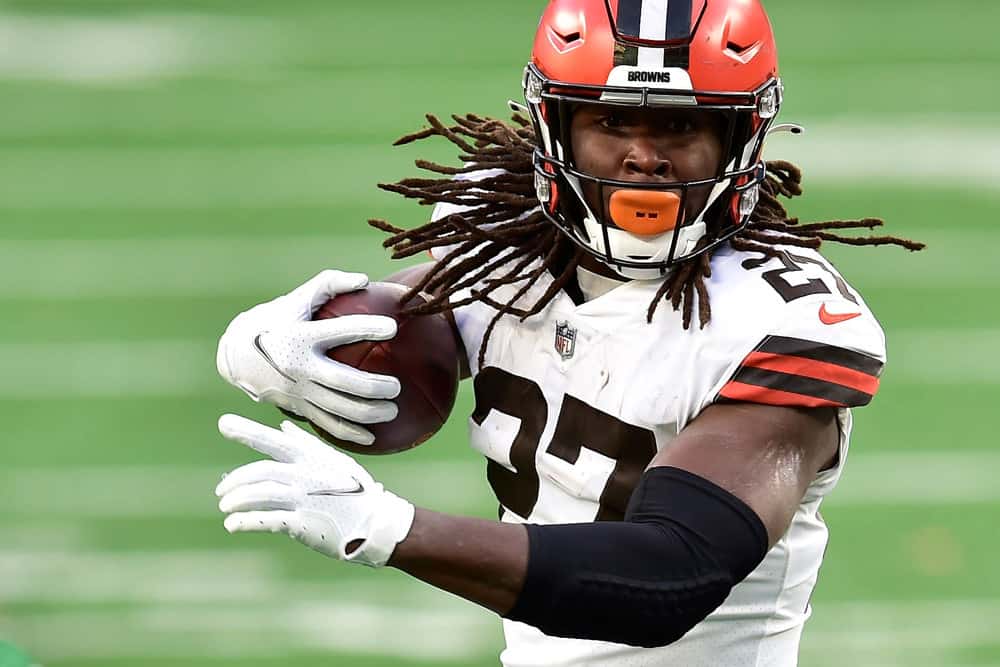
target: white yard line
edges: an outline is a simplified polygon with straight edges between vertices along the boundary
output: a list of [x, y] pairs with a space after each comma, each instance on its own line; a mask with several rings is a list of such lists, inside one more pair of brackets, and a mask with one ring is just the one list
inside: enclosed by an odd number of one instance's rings
[[[392, 134], [376, 145], [368, 144], [244, 146], [183, 145], [154, 147], [121, 145], [85, 147], [6, 147], [0, 153], [0, 208], [27, 211], [63, 211], [83, 208], [124, 213], [136, 211], [136, 224], [142, 224], [142, 210], [176, 211], [177, 215], [188, 215], [191, 208], [236, 210], [258, 207], [326, 207], [331, 213], [331, 225], [336, 225], [338, 206], [348, 203], [368, 207], [376, 214], [378, 202], [388, 200], [375, 187], [381, 179], [395, 180], [393, 174], [413, 172], [411, 157], [391, 150]], [[348, 229], [364, 223], [363, 219], [352, 219], [343, 223]], [[283, 220], [276, 216], [274, 229], [281, 231]]]
[[[89, 341], [58, 343], [28, 343], [0, 342], [0, 366], [4, 374], [4, 382], [0, 383], [0, 398], [39, 399], [74, 397], [107, 398], [214, 395], [225, 387], [214, 371], [215, 340], [146, 340], [137, 342]], [[923, 330], [896, 330], [890, 338], [888, 375], [892, 380], [912, 383], [990, 385], [1000, 384], [1000, 358], [994, 353], [996, 341], [1000, 340], [1000, 329]]]
[[[226, 66], [230, 69], [242, 63], [281, 60], [281, 36], [269, 20], [227, 16], [139, 13], [133, 12], [126, 16], [113, 17], [58, 15], [35, 16], [0, 12], [0, 78], [102, 85], [125, 85], [177, 75], [208, 71]], [[232, 44], [241, 44], [242, 48], [232, 48]]]
[[993, 451], [945, 451], [919, 452], [903, 450], [877, 453], [857, 452], [850, 454], [843, 477], [836, 488], [825, 502], [832, 506], [879, 506], [883, 505], [932, 506], [974, 504], [994, 504], [1000, 502], [1000, 485], [996, 482], [1000, 471], [1000, 453]]
[[[218, 237], [129, 240], [0, 240], [0, 299], [56, 301], [109, 298], [199, 298], [254, 294], [269, 297], [291, 288], [325, 267], [368, 271], [376, 277], [393, 269], [376, 236], [344, 233], [353, 228], [346, 224], [332, 228], [329, 235], [281, 236], [262, 238]], [[918, 234], [931, 250], [918, 254], [885, 252], [876, 263], [846, 256], [839, 262], [848, 279], [864, 286], [883, 288], [978, 288], [1000, 285], [1000, 262], [970, 261], [975, 249], [1000, 245], [999, 232], [965, 231], [958, 235], [943, 230]]]
[[[800, 657], [801, 664], [813, 667], [930, 667], [961, 667], [958, 661], [963, 651], [970, 651], [980, 646], [995, 646], [997, 639], [997, 620], [1000, 616], [1000, 599], [928, 601], [924, 600], [835, 603], [818, 604], [805, 629]], [[989, 664], [977, 662], [977, 666], [996, 667], [996, 663]]]
[[[36, 652], [43, 659], [81, 658], [228, 657], [280, 657], [292, 651], [332, 651], [449, 661], [474, 660], [499, 650], [501, 642], [496, 621], [488, 614], [439, 593], [411, 607], [388, 602], [294, 601], [294, 592], [265, 604], [153, 604], [125, 610], [52, 611], [21, 614], [0, 620], [0, 631]], [[822, 667], [849, 664], [859, 667], [926, 667], [955, 664], [956, 653], [996, 642], [996, 618], [1000, 617], [1000, 600], [889, 601], [822, 604], [806, 627], [801, 654], [803, 663]]]
[[22, 547], [6, 548], [0, 554], [0, 598], [7, 603], [24, 602], [126, 603], [130, 602], [161, 603], [220, 601], [256, 601], [281, 597], [280, 583], [281, 564], [266, 553], [245, 551], [104, 552], [84, 549], [58, 550], [26, 545]]
[[891, 332], [887, 340], [888, 353], [887, 376], [897, 379], [924, 382], [928, 384], [947, 384], [978, 383], [1000, 384], [1000, 357], [996, 352], [1000, 337], [1000, 329], [993, 329], [964, 327], [957, 329], [898, 329]]
[[231, 550], [115, 552], [74, 549], [45, 549], [33, 545], [0, 551], [0, 597], [8, 606], [20, 603], [54, 605], [53, 611], [0, 614], [0, 636], [12, 638], [44, 660], [69, 658], [188, 657], [279, 657], [290, 652], [328, 651], [432, 659], [461, 660], [497, 649], [499, 629], [490, 614], [415, 582], [401, 582], [396, 578], [358, 578], [359, 570], [320, 581], [290, 581], [279, 559], [266, 552]]
[[[46, 517], [74, 516], [96, 518], [215, 518], [219, 516], [213, 490], [226, 468], [222, 466], [178, 466], [141, 466], [50, 468], [16, 468], [8, 466], [0, 469], [0, 505], [21, 516]], [[439, 510], [470, 513], [492, 499], [485, 477], [485, 462], [470, 450], [467, 462], [414, 463], [385, 460], [365, 461], [380, 481], [416, 502]], [[222, 438], [207, 431], [205, 441]]]
[[[112, 552], [15, 548], [0, 553], [0, 599], [13, 606], [24, 603], [52, 605], [51, 611], [12, 612], [0, 617], [0, 633], [35, 651], [42, 659], [156, 657], [278, 657], [290, 651], [330, 651], [443, 660], [471, 660], [499, 649], [499, 630], [492, 615], [418, 583], [348, 575], [317, 581], [290, 581], [272, 554], [253, 551]], [[806, 665], [951, 665], [954, 651], [995, 642], [995, 622], [1000, 616], [1000, 600], [977, 600], [832, 602], [820, 604], [807, 628], [801, 654]]]
[[214, 372], [215, 345], [208, 341], [173, 341], [113, 342], [86, 342], [55, 344], [28, 343], [22, 344], [0, 343], [0, 366], [3, 370], [4, 382], [0, 384], [0, 398], [44, 399], [48, 397], [63, 396], [113, 398], [203, 395], [223, 386]]
[[183, 297], [202, 298], [260, 293], [265, 297], [276, 296], [282, 289], [290, 289], [320, 270], [333, 267], [359, 269], [376, 262], [387, 264], [388, 259], [377, 238], [346, 235], [340, 232], [335, 235], [251, 239], [210, 237], [195, 239], [51, 241], [0, 241], [0, 299], [57, 300], [77, 299]]
[[39, 18], [2, 14], [0, 18], [0, 76], [10, 79], [51, 80], [84, 83], [136, 81], [176, 71], [186, 65], [186, 40], [182, 32], [158, 22], [135, 20], [103, 20], [96, 18]]
[[[9, 604], [28, 602], [36, 603], [190, 605], [209, 603], [268, 603], [283, 600], [293, 600], [303, 603], [362, 600], [379, 604], [414, 605], [434, 604], [438, 595], [433, 589], [413, 580], [402, 582], [397, 578], [378, 578], [358, 577], [360, 570], [352, 570], [323, 581], [290, 580], [278, 552], [229, 549], [150, 551], [106, 551], [80, 546], [73, 548], [48, 548], [34, 544], [7, 546], [0, 555], [0, 599]], [[58, 531], [67, 528], [66, 524], [56, 524]], [[225, 537], [220, 524], [219, 535]]]
[[[87, 208], [119, 211], [137, 209], [178, 210], [179, 216], [194, 206], [233, 209], [261, 206], [326, 206], [335, 214], [338, 204], [376, 202], [380, 196], [374, 182], [402, 169], [412, 173], [407, 157], [384, 146], [364, 144], [320, 146], [242, 146], [237, 150], [224, 146], [178, 146], [6, 147], [0, 154], [0, 207], [31, 211], [46, 211]], [[1000, 118], [981, 126], [963, 127], [963, 115], [938, 125], [919, 119], [909, 123], [904, 115], [894, 124], [857, 119], [843, 122], [817, 121], [804, 137], [773, 136], [766, 157], [791, 160], [803, 166], [807, 187], [817, 184], [898, 186], [929, 189], [950, 188], [996, 193], [1000, 184], [993, 176], [1000, 171]]]
[[11, 637], [37, 655], [40, 660], [74, 659], [227, 657], [232, 658], [280, 658], [291, 653], [337, 652], [432, 660], [466, 661], [500, 649], [498, 624], [490, 617], [459, 603], [406, 609], [390, 605], [331, 602], [298, 603], [276, 600], [267, 605], [160, 606], [123, 611], [67, 611], [19, 615], [11, 620], [0, 619], [0, 634]]
[[[212, 493], [223, 466], [139, 466], [54, 468], [8, 467], [0, 471], [0, 503], [12, 516], [54, 519], [65, 517], [94, 518], [217, 518], [216, 500]], [[833, 506], [924, 506], [994, 504], [1000, 502], [1000, 486], [995, 481], [1000, 468], [1000, 453], [985, 451], [858, 453], [850, 457], [843, 480], [826, 502]], [[421, 505], [444, 511], [470, 513], [492, 503], [482, 461], [470, 453], [467, 462], [408, 462], [374, 461], [369, 464], [375, 476], [386, 485]]]
[[885, 378], [895, 381], [933, 385], [940, 384], [1000, 385], [1000, 359], [995, 352], [997, 343], [1000, 339], [1000, 329], [963, 327], [955, 329], [893, 329], [887, 337], [888, 361]]
[[[279, 657], [292, 651], [331, 651], [390, 656], [458, 660], [496, 649], [499, 630], [489, 614], [415, 582], [400, 585], [399, 580], [331, 576], [327, 581], [295, 582], [288, 580], [280, 562], [267, 553], [244, 551], [113, 552], [6, 548], [0, 555], [0, 597], [6, 604], [33, 603], [64, 606], [54, 611], [0, 614], [0, 636], [13, 638], [43, 660], [160, 657]], [[129, 605], [124, 610], [106, 605]]]
[[[187, 210], [193, 206], [236, 208], [259, 206], [326, 206], [335, 213], [338, 203], [364, 204], [380, 197], [374, 186], [379, 177], [402, 169], [412, 173], [407, 157], [384, 146], [366, 144], [346, 146], [246, 146], [242, 147], [184, 146], [141, 147], [124, 146], [4, 148], [0, 165], [0, 208], [40, 211], [86, 208], [120, 210], [149, 208]], [[861, 119], [843, 123], [816, 122], [805, 137], [773, 137], [766, 157], [788, 159], [800, 164], [807, 176], [807, 187], [818, 184], [896, 186], [933, 189], [946, 187], [996, 193], [1000, 184], [993, 176], [1000, 170], [1000, 122], [977, 128], [951, 127], [961, 121], [938, 127], [920, 124], [910, 126], [903, 117], [894, 125], [867, 122]], [[354, 165], [350, 173], [344, 172], [347, 164]]]
[[797, 136], [778, 134], [769, 139], [766, 158], [790, 160], [801, 166], [809, 182], [908, 184], [934, 187], [957, 186], [995, 191], [1000, 187], [996, 178], [1000, 165], [1000, 119], [996, 116], [981, 126], [965, 126], [964, 116], [957, 115], [953, 118], [942, 115], [931, 119], [909, 119], [903, 114], [896, 123], [875, 123], [861, 119], [808, 123], [806, 134]]

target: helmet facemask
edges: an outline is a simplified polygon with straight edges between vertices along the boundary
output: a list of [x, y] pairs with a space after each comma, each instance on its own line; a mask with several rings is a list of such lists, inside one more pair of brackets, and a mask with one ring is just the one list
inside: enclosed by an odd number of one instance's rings
[[[693, 90], [689, 87], [675, 88], [615, 85], [596, 86], [547, 79], [533, 63], [525, 69], [523, 86], [528, 109], [540, 143], [534, 155], [536, 191], [546, 216], [576, 244], [624, 277], [649, 280], [665, 275], [674, 265], [716, 247], [745, 227], [759, 198], [759, 187], [766, 173], [760, 157], [764, 138], [780, 107], [782, 90], [779, 79], [773, 78], [750, 93]], [[707, 179], [658, 183], [611, 180], [586, 173], [577, 166], [569, 129], [574, 108], [582, 104], [632, 108], [698, 110], [722, 116], [722, 158], [714, 175]], [[635, 193], [634, 202], [650, 201], [653, 207], [633, 206], [636, 220], [623, 220], [621, 211], [632, 212], [628, 206], [618, 208], [616, 217], [605, 205], [608, 188], [621, 193]], [[687, 212], [689, 200], [699, 189], [710, 188], [704, 205], [697, 211]], [[684, 81], [689, 78], [684, 70], [675, 69], [664, 79]], [[675, 217], [647, 225], [664, 214]], [[598, 192], [588, 200], [585, 189]]]

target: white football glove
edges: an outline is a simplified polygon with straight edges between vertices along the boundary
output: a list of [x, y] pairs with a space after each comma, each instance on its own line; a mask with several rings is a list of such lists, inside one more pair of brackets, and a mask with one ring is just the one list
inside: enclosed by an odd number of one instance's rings
[[396, 335], [397, 324], [391, 317], [362, 314], [312, 321], [313, 311], [335, 295], [364, 288], [370, 280], [363, 274], [326, 270], [288, 294], [254, 307], [238, 315], [230, 324], [219, 342], [216, 365], [221, 376], [230, 383], [246, 392], [253, 400], [266, 402], [308, 419], [337, 438], [364, 445], [371, 445], [375, 438], [370, 431], [358, 425], [392, 421], [399, 414], [396, 404], [390, 400], [399, 395], [401, 385], [395, 377], [367, 373], [329, 359], [324, 353], [328, 349], [362, 340], [388, 340]]
[[[361, 465], [288, 421], [282, 422], [281, 431], [233, 414], [226, 414], [219, 419], [219, 431], [227, 438], [244, 444], [274, 459], [258, 461], [241, 466], [224, 477], [215, 490], [221, 511], [228, 514], [223, 524], [228, 532], [261, 532], [284, 533], [311, 548], [330, 557], [377, 567], [385, 565], [397, 544], [408, 535], [414, 516], [414, 505], [383, 489]], [[348, 554], [348, 545], [359, 540], [361, 545]]]

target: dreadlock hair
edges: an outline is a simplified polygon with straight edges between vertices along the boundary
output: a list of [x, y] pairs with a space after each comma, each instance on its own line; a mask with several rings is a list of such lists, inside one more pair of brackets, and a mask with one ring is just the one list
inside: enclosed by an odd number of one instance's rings
[[[392, 250], [392, 258], [404, 258], [436, 248], [451, 248], [412, 288], [403, 302], [420, 292], [430, 295], [426, 301], [408, 309], [411, 314], [443, 313], [478, 300], [498, 311], [485, 331], [478, 362], [482, 366], [489, 337], [502, 317], [509, 314], [524, 320], [542, 311], [560, 290], [572, 280], [584, 252], [544, 216], [535, 192], [533, 158], [537, 140], [528, 120], [516, 113], [511, 123], [472, 114], [451, 116], [455, 124], [447, 127], [434, 115], [426, 115], [430, 127], [396, 140], [396, 147], [434, 136], [444, 137], [460, 150], [463, 167], [451, 167], [420, 159], [415, 166], [439, 176], [435, 178], [409, 178], [379, 187], [427, 205], [445, 203], [466, 207], [462, 211], [407, 231], [376, 218], [368, 224], [391, 235], [382, 244]], [[778, 197], [792, 198], [801, 194], [801, 170], [787, 161], [767, 162], [767, 176], [761, 184], [759, 201], [747, 226], [729, 241], [735, 249], [764, 253], [765, 257], [778, 256], [778, 244], [818, 249], [825, 240], [850, 245], [898, 245], [912, 251], [923, 249], [924, 244], [890, 236], [843, 237], [832, 230], [881, 227], [882, 219], [837, 220], [804, 224], [789, 216]], [[682, 313], [683, 328], [690, 328], [696, 302], [700, 327], [706, 327], [712, 316], [705, 280], [711, 276], [710, 253], [706, 252], [678, 264], [663, 283], [647, 309], [647, 322], [663, 300]], [[533, 305], [522, 307], [514, 305], [548, 272], [554, 279]], [[499, 287], [522, 282], [521, 288], [503, 303], [492, 296]], [[478, 179], [462, 178], [467, 174], [498, 169], [498, 174]], [[454, 294], [472, 287], [469, 297], [452, 301]]]

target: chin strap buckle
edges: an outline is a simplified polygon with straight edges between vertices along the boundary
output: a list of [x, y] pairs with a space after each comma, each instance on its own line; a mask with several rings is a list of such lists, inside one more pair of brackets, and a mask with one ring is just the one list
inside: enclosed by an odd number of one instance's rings
[[792, 123], [782, 123], [784, 124], [773, 125], [767, 132], [767, 136], [778, 133], [790, 133], [794, 135], [799, 135], [805, 133], [805, 128], [800, 125]]
[[528, 107], [513, 100], [508, 100], [507, 103], [510, 110], [516, 113], [525, 114], [525, 115], [529, 113]]

